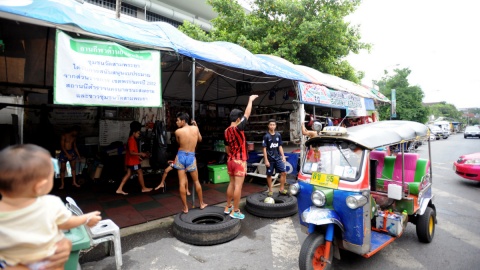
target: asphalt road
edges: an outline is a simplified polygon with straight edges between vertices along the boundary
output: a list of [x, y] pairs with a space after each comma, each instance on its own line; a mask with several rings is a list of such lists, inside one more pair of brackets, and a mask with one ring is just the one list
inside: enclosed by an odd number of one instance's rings
[[[417, 238], [414, 224], [409, 224], [403, 236], [369, 259], [345, 251], [341, 252], [341, 260], [334, 260], [334, 269], [466, 269], [480, 269], [480, 183], [463, 179], [455, 174], [452, 168], [453, 162], [462, 154], [480, 152], [480, 139], [464, 139], [462, 134], [455, 134], [446, 139], [432, 142], [433, 185], [438, 222], [433, 242], [429, 244], [420, 243]], [[281, 219], [268, 219], [255, 217], [244, 211], [246, 219], [242, 221], [241, 234], [231, 242], [213, 246], [194, 246], [178, 241], [172, 234], [172, 217], [122, 230], [123, 269], [163, 269], [168, 270], [227, 269], [231, 270], [248, 269], [298, 269], [298, 254], [302, 243], [306, 236], [300, 229], [298, 215]], [[116, 269], [114, 257], [105, 257], [100, 246], [82, 256], [81, 261], [81, 269]], [[429, 156], [425, 145], [418, 148], [418, 153], [423, 157]]]

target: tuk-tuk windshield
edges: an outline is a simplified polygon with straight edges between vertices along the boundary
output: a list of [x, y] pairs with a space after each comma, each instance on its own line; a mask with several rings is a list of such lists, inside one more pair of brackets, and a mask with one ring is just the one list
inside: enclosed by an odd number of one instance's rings
[[349, 181], [355, 181], [359, 176], [364, 151], [354, 143], [342, 142], [335, 142], [331, 143], [322, 143], [314, 145], [310, 145], [307, 150], [304, 164], [302, 170], [306, 174], [311, 174], [314, 172], [318, 172], [327, 174], [338, 175], [341, 179]]

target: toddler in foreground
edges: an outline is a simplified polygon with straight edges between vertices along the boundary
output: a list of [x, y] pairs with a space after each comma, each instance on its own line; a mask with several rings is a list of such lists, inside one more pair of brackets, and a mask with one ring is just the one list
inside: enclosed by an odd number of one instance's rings
[[80, 216], [73, 216], [59, 197], [47, 194], [53, 189], [54, 166], [58, 167], [57, 163], [51, 158], [49, 152], [41, 147], [31, 144], [10, 146], [0, 152], [0, 192], [2, 196], [0, 203], [0, 250], [0, 264], [2, 260], [8, 267], [23, 265], [31, 269], [41, 269], [48, 263], [47, 258], [55, 253], [55, 244], [64, 237], [62, 230], [68, 230], [84, 224], [90, 227], [94, 226], [101, 220], [100, 212], [96, 211]]

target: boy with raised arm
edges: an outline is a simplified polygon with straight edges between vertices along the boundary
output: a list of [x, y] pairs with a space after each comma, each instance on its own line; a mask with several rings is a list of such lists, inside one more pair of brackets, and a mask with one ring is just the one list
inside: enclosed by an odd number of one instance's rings
[[225, 149], [228, 156], [227, 163], [227, 167], [230, 180], [227, 190], [227, 196], [226, 205], [224, 211], [225, 214], [230, 214], [231, 218], [244, 219], [245, 215], [240, 212], [239, 206], [242, 188], [246, 172], [246, 162], [248, 159], [246, 148], [246, 140], [244, 132], [247, 121], [251, 113], [253, 101], [259, 96], [257, 95], [251, 95], [244, 113], [238, 109], [233, 109], [230, 113], [229, 117], [231, 124], [224, 132], [225, 138]]

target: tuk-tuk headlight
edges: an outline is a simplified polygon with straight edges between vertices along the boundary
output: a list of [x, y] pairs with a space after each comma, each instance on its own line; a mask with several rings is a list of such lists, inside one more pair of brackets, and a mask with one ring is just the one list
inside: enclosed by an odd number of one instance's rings
[[346, 203], [348, 207], [352, 209], [356, 209], [365, 205], [367, 202], [368, 201], [366, 197], [362, 195], [351, 195], [346, 198]]
[[289, 190], [290, 194], [295, 196], [296, 195], [299, 193], [300, 189], [300, 185], [297, 183], [295, 183], [289, 186]]
[[320, 207], [324, 206], [326, 202], [326, 198], [325, 194], [321, 191], [319, 190], [317, 190], [312, 193], [311, 198], [312, 202], [315, 206]]

